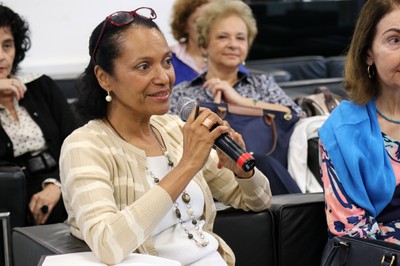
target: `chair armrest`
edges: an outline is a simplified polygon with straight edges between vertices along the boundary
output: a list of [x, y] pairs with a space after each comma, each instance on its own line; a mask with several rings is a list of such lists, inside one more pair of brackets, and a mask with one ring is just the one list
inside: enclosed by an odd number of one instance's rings
[[245, 266], [250, 265], [254, 266], [261, 265], [275, 265], [275, 251], [274, 230], [272, 213], [268, 210], [260, 212], [247, 212], [230, 207], [224, 210], [218, 210], [214, 226], [214, 232], [220, 236], [231, 248], [235, 254], [236, 258], [236, 266]]
[[273, 200], [271, 208], [274, 217], [275, 233], [278, 265], [282, 266], [303, 265], [319, 265], [322, 255], [323, 249], [328, 239], [326, 218], [324, 209], [325, 205], [324, 200], [323, 193], [308, 193], [306, 194], [290, 194], [273, 196]]
[[69, 253], [90, 251], [89, 246], [83, 241], [73, 236], [70, 232], [70, 225], [63, 223], [59, 223], [55, 224], [25, 227], [18, 227], [14, 228], [13, 234], [14, 266], [37, 265], [43, 255], [64, 254]]

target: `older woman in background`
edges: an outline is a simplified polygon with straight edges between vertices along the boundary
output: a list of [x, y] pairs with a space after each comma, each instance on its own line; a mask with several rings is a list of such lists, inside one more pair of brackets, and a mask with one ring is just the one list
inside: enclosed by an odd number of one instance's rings
[[[176, 0], [172, 11], [171, 28], [174, 38], [179, 42], [171, 46], [172, 54], [172, 61], [175, 71], [176, 78], [175, 85], [185, 81], [190, 81], [207, 70], [207, 63], [202, 54], [197, 42], [196, 21], [204, 9], [211, 0]], [[244, 66], [240, 66], [240, 70], [246, 73], [248, 73]]]
[[59, 88], [52, 79], [44, 75], [31, 75], [17, 76], [19, 63], [25, 58], [25, 53], [30, 49], [29, 26], [19, 15], [4, 5], [0, 5], [0, 131], [0, 160], [17, 164], [23, 168], [26, 177], [28, 206], [26, 225], [63, 222], [67, 218], [61, 195], [58, 161], [61, 145], [65, 137], [75, 129], [75, 120], [64, 96]]
[[[177, 105], [179, 99], [183, 97], [198, 99], [203, 102], [213, 102], [216, 95], [222, 95], [222, 102], [238, 105], [256, 107], [294, 113], [294, 116], [304, 113], [285, 92], [277, 85], [272, 76], [261, 74], [247, 74], [240, 69], [247, 56], [250, 47], [257, 33], [257, 27], [255, 19], [249, 6], [240, 0], [212, 0], [197, 19], [197, 29], [198, 43], [205, 61], [207, 62], [208, 70], [191, 81], [183, 82], [175, 86], [172, 94], [170, 112], [178, 114]], [[299, 188], [287, 172], [286, 161], [277, 161], [272, 157], [260, 155], [257, 159], [259, 168], [270, 178], [272, 194], [283, 194], [300, 192]]]

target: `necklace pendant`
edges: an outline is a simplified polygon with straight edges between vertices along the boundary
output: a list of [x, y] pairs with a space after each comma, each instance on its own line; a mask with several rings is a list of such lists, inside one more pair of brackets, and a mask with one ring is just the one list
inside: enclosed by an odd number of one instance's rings
[[191, 199], [189, 194], [185, 192], [183, 192], [182, 197], [181, 197], [184, 203], [188, 204], [189, 203]]
[[178, 219], [182, 218], [181, 217], [181, 213], [179, 209], [177, 207], [175, 210], [175, 214]]
[[201, 246], [204, 247], [208, 246], [209, 242], [209, 240], [207, 239], [203, 239], [202, 243], [201, 241]]

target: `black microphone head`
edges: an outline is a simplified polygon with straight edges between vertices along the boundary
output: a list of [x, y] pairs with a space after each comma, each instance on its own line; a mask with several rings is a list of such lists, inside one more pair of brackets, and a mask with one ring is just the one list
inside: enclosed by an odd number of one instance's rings
[[183, 97], [178, 100], [177, 105], [178, 114], [181, 119], [186, 122], [189, 116], [193, 109], [196, 105], [196, 101], [195, 101], [190, 98], [186, 97]]

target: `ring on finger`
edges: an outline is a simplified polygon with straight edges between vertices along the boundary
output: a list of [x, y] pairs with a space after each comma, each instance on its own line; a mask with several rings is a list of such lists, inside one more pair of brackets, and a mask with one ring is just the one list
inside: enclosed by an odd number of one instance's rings
[[211, 119], [207, 118], [202, 122], [202, 126], [203, 125], [209, 129], [210, 131], [211, 127], [215, 124], [214, 123]]
[[48, 205], [43, 205], [40, 209], [40, 210], [43, 214], [47, 214], [49, 210], [49, 209]]

